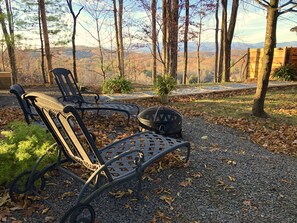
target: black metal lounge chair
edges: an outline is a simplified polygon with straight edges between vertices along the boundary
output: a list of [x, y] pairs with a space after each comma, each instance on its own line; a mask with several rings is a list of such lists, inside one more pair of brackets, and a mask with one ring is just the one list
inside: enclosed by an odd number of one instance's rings
[[35, 110], [28, 101], [24, 99], [21, 97], [25, 92], [24, 88], [19, 84], [15, 84], [15, 85], [10, 86], [10, 93], [14, 94], [15, 95], [22, 110], [24, 115], [25, 120], [27, 123], [28, 124], [34, 123], [35, 124], [44, 125], [42, 121], [40, 120], [39, 116]]
[[139, 108], [137, 105], [133, 104], [118, 102], [104, 102], [100, 101], [100, 96], [96, 93], [91, 92], [87, 92], [84, 94], [94, 95], [95, 102], [88, 102], [83, 96], [83, 95], [75, 81], [74, 77], [70, 70], [62, 68], [56, 68], [51, 71], [55, 77], [56, 82], [62, 94], [62, 99], [65, 104], [69, 103], [73, 103], [73, 106], [81, 111], [83, 116], [85, 110], [105, 110], [121, 112], [126, 114], [128, 118], [128, 124], [132, 114], [136, 116], [139, 112]]
[[[101, 149], [96, 148], [95, 143], [93, 139], [87, 130], [80, 116], [75, 108], [69, 105], [64, 107], [58, 100], [41, 93], [30, 93], [23, 95], [25, 99], [31, 102], [55, 139], [60, 148], [59, 152], [66, 154], [67, 159], [62, 160], [60, 155], [58, 161], [41, 171], [36, 173], [33, 171], [37, 169], [38, 161], [32, 171], [26, 172], [15, 179], [10, 188], [10, 194], [14, 195], [20, 193], [32, 192], [38, 195], [37, 188], [42, 189], [45, 185], [43, 176], [45, 172], [54, 167], [63, 171], [84, 184], [75, 203], [62, 217], [61, 222], [94, 222], [95, 216], [94, 208], [89, 203], [97, 196], [106, 189], [116, 184], [127, 181], [136, 177], [139, 181], [137, 189], [137, 196], [141, 186], [142, 175], [145, 168], [170, 152], [178, 149], [185, 152], [185, 161], [188, 161], [190, 153], [190, 146], [189, 142], [171, 138], [149, 132], [144, 132], [133, 135], [111, 144]], [[77, 163], [91, 171], [91, 176], [85, 181], [62, 166], [64, 162]], [[20, 178], [28, 177], [28, 180], [22, 179], [26, 184], [25, 189], [19, 185]], [[34, 186], [38, 181], [40, 182], [38, 187]]]

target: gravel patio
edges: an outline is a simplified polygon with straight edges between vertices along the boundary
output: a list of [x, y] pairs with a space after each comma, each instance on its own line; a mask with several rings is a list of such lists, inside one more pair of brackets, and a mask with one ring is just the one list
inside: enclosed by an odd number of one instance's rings
[[[254, 144], [241, 132], [221, 126], [206, 123], [200, 118], [185, 118], [183, 128], [183, 135], [185, 139], [190, 141], [192, 145], [191, 161], [189, 167], [177, 168], [166, 168], [159, 173], [149, 174], [148, 179], [144, 181], [141, 199], [137, 201], [133, 195], [117, 198], [110, 193], [136, 189], [137, 182], [133, 181], [104, 192], [92, 204], [96, 212], [97, 222], [103, 223], [126, 222], [190, 222], [194, 223], [219, 222], [296, 222], [297, 216], [297, 189], [297, 158], [279, 154], [274, 154]], [[73, 195], [79, 191], [79, 186], [71, 179], [59, 174], [50, 178], [45, 190], [53, 201], [57, 201], [60, 212], [66, 211], [74, 200]], [[53, 222], [63, 215], [51, 210], [42, 214], [48, 206], [42, 205], [29, 217], [24, 217], [23, 212], [15, 212], [15, 218], [27, 222]]]

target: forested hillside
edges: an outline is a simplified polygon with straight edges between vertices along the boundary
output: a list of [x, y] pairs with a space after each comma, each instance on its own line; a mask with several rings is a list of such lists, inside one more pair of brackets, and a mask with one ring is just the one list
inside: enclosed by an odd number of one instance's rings
[[[104, 79], [99, 70], [100, 61], [99, 60], [99, 48], [82, 46], [77, 46], [77, 68], [80, 82], [87, 84], [102, 85]], [[151, 54], [148, 52], [140, 52], [138, 51], [129, 53], [126, 57], [125, 69], [127, 70], [126, 75], [131, 81], [142, 84], [151, 84]], [[23, 51], [17, 51], [17, 57], [19, 62], [20, 78], [20, 83], [33, 84], [42, 84], [43, 80], [40, 66], [41, 62], [40, 52], [31, 50], [25, 50]], [[59, 48], [52, 48], [53, 60], [54, 67], [64, 67], [71, 70], [72, 68], [72, 48], [61, 47]], [[214, 52], [201, 52], [201, 82], [212, 82], [214, 69], [213, 63], [214, 59]], [[188, 66], [189, 80], [196, 82], [198, 78], [197, 75], [197, 57], [196, 52], [189, 52], [189, 59]], [[104, 53], [108, 59], [106, 63], [109, 67], [106, 77], [108, 79], [117, 74], [116, 62], [114, 52], [104, 50]], [[231, 80], [236, 81], [241, 80], [245, 65], [246, 60], [240, 60], [231, 70]], [[246, 50], [233, 50], [232, 57], [232, 63], [234, 63], [241, 57], [246, 54]], [[179, 81], [182, 77], [182, 70], [183, 66], [182, 53], [180, 53], [178, 57], [178, 62], [180, 65], [177, 70]], [[162, 67], [161, 63], [157, 63], [157, 70], [160, 74]]]

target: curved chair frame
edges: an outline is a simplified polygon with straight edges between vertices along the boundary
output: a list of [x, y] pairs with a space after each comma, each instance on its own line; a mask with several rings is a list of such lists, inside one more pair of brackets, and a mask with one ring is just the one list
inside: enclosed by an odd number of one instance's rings
[[[122, 182], [128, 181], [132, 178], [137, 178], [139, 182], [137, 190], [137, 197], [141, 188], [142, 174], [146, 168], [160, 158], [175, 150], [185, 149], [185, 161], [188, 161], [190, 153], [190, 143], [179, 139], [175, 139], [150, 132], [146, 132], [138, 133], [111, 144], [101, 149], [96, 148], [94, 139], [85, 126], [80, 116], [75, 108], [71, 106], [63, 106], [58, 100], [44, 94], [32, 92], [23, 96], [24, 99], [30, 101], [53, 136], [60, 149], [60, 155], [58, 161], [48, 167], [46, 171], [56, 167], [84, 184], [79, 194], [75, 204], [62, 217], [61, 222], [67, 222], [69, 218], [76, 222], [80, 222], [80, 214], [83, 210], [87, 211], [90, 215], [88, 220], [93, 223], [95, 214], [93, 209], [90, 205], [91, 201], [106, 189]], [[85, 167], [92, 172], [91, 176], [85, 181], [78, 176], [66, 169], [62, 164], [68, 162], [75, 162]], [[32, 171], [30, 180], [34, 183], [37, 177], [41, 178], [40, 174], [36, 174]], [[36, 195], [40, 194], [34, 190], [34, 186], [27, 185]], [[66, 159], [62, 159], [62, 154], [65, 154]], [[92, 192], [88, 193], [90, 188], [93, 188]], [[86, 220], [85, 215], [81, 219]], [[40, 171], [44, 174], [45, 171]]]
[[25, 92], [26, 93], [23, 87], [19, 84], [15, 84], [15, 85], [10, 86], [10, 93], [14, 94], [16, 97], [21, 108], [23, 112], [26, 123], [29, 124], [33, 123], [38, 124], [43, 126], [43, 124], [34, 108], [31, 105], [28, 101], [22, 98], [22, 96]]

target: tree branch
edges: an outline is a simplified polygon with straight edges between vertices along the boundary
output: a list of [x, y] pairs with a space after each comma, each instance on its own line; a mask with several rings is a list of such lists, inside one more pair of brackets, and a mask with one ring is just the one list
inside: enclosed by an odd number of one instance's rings
[[281, 8], [282, 8], [294, 2], [291, 0], [289, 0], [289, 1], [278, 7]]
[[84, 7], [81, 7], [76, 16], [75, 17], [77, 18], [81, 12]]
[[[270, 5], [267, 1], [263, 0], [263, 2], [261, 0], [255, 0], [256, 2], [262, 6], [267, 9]], [[264, 3], [266, 3], [265, 5]], [[263, 2], [264, 2], [264, 3]]]
[[296, 8], [297, 6], [297, 4], [281, 12], [279, 12], [279, 15], [286, 14], [284, 13], [291, 12], [296, 12], [297, 10], [293, 8]]

